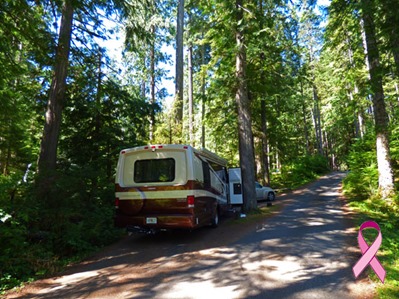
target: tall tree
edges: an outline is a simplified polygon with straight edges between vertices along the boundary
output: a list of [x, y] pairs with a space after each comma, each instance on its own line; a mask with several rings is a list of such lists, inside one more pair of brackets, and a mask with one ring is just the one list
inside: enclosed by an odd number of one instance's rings
[[394, 188], [393, 174], [391, 164], [389, 143], [388, 120], [384, 97], [383, 83], [382, 81], [383, 77], [382, 68], [380, 64], [380, 56], [377, 41], [374, 18], [374, 5], [373, 0], [361, 0], [362, 18], [364, 25], [365, 36], [367, 45], [367, 57], [369, 65], [370, 81], [370, 85], [372, 94], [375, 123], [377, 157], [379, 177], [379, 186], [381, 194], [385, 199], [393, 192]]
[[237, 85], [235, 98], [237, 106], [238, 116], [239, 146], [240, 163], [243, 189], [243, 211], [249, 211], [257, 207], [255, 187], [255, 174], [254, 153], [252, 127], [251, 110], [247, 87], [246, 66], [246, 47], [244, 33], [243, 29], [245, 24], [243, 1], [241, 0], [236, 0], [236, 17], [237, 25], [235, 35], [237, 48], [236, 57], [236, 75]]
[[175, 96], [176, 118], [177, 122], [181, 123], [183, 116], [183, 91], [184, 85], [183, 87], [184, 69], [183, 45], [184, 29], [184, 0], [178, 0], [177, 16], [176, 31], [176, 61], [175, 84]]
[[370, 105], [368, 85], [369, 78], [368, 71], [365, 66], [365, 59], [363, 43], [361, 22], [359, 20], [359, 10], [357, 4], [353, 2], [349, 4], [339, 0], [332, 2], [329, 8], [329, 19], [324, 36], [324, 43], [317, 69], [317, 83], [322, 101], [323, 119], [323, 129], [328, 133], [331, 161], [331, 165], [335, 165], [349, 153], [354, 137], [361, 138], [367, 133], [367, 129], [373, 129], [372, 116], [367, 110]]
[[[56, 168], [57, 148], [59, 138], [61, 122], [63, 103], [65, 99], [66, 83], [68, 65], [72, 31], [73, 16], [74, 12], [73, 1], [69, 0], [63, 2], [61, 23], [54, 67], [52, 81], [49, 94], [43, 134], [38, 164], [38, 173], [45, 176], [54, 172]], [[47, 190], [47, 186], [48, 182], [45, 182], [42, 190], [43, 191]]]
[[150, 104], [149, 119], [149, 128], [148, 132], [149, 138], [149, 142], [154, 142], [156, 127], [156, 115], [159, 110], [159, 101], [163, 98], [164, 89], [158, 88], [161, 80], [165, 75], [165, 71], [159, 66], [160, 62], [166, 62], [168, 58], [161, 49], [163, 45], [167, 44], [170, 37], [168, 25], [166, 21], [166, 15], [169, 11], [169, 7], [165, 1], [157, 0], [148, 0], [135, 3], [123, 12], [126, 14], [125, 31], [125, 44], [126, 50], [125, 57], [125, 61], [127, 68], [126, 75], [132, 79], [131, 84], [135, 84], [139, 83], [142, 87], [142, 97], [147, 98]]
[[[260, 115], [261, 127], [261, 163], [262, 183], [266, 185], [270, 185], [270, 178], [268, 150], [267, 122], [266, 107], [266, 99], [262, 97], [261, 102], [261, 111]], [[264, 16], [263, 1], [261, 0], [258, 2], [258, 6], [260, 15], [259, 30], [263, 30], [264, 26]], [[261, 73], [261, 81], [265, 82], [264, 74], [264, 70], [262, 68]], [[265, 56], [262, 51], [260, 59], [264, 60]]]
[[193, 118], [193, 108], [194, 104], [193, 93], [193, 66], [192, 62], [193, 58], [193, 47], [194, 46], [190, 45], [188, 51], [188, 113], [189, 133], [189, 141], [190, 145], [194, 145], [194, 138], [193, 134], [194, 129]]
[[386, 36], [389, 42], [389, 50], [393, 55], [394, 62], [395, 66], [395, 71], [396, 77], [399, 77], [399, 17], [396, 10], [391, 8], [399, 6], [399, 0], [384, 0], [382, 1], [378, 1], [379, 5], [381, 6], [382, 18], [380, 18], [384, 20], [381, 28], [383, 32]]
[[46, 76], [44, 69], [49, 66], [50, 61], [49, 57], [53, 54], [53, 40], [43, 15], [41, 6], [32, 5], [24, 1], [15, 2], [7, 0], [0, 3], [0, 37], [2, 41], [0, 47], [0, 64], [2, 68], [0, 75], [0, 173], [6, 176], [19, 170], [26, 170], [26, 165], [37, 158], [36, 144], [39, 132], [36, 120], [36, 113], [41, 101], [41, 79]]
[[310, 68], [309, 73], [309, 78], [308, 79], [311, 86], [313, 102], [312, 114], [314, 130], [316, 139], [317, 150], [318, 154], [323, 155], [323, 138], [321, 118], [320, 99], [318, 93], [318, 89], [315, 82], [315, 66], [316, 68], [318, 54], [321, 43], [321, 32], [319, 28], [319, 17], [307, 3], [302, 3], [303, 9], [303, 13], [301, 22], [302, 24], [302, 41], [306, 46], [307, 53], [306, 54], [308, 63]]

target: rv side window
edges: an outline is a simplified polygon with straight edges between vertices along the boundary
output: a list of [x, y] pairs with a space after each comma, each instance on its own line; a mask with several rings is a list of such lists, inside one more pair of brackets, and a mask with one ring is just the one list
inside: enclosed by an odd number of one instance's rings
[[134, 181], [137, 183], [146, 183], [167, 182], [171, 182], [175, 180], [175, 160], [172, 158], [168, 158], [166, 159], [157, 159], [139, 160], [135, 161], [134, 166]]
[[211, 186], [210, 168], [209, 164], [207, 162], [203, 161], [202, 162], [203, 170], [204, 184], [204, 188], [210, 188]]

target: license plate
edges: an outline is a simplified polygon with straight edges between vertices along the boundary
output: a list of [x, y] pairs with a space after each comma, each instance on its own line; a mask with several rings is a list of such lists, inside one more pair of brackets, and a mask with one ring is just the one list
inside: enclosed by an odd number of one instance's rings
[[157, 218], [153, 217], [148, 217], [150, 218], [146, 218], [146, 224], [157, 224]]

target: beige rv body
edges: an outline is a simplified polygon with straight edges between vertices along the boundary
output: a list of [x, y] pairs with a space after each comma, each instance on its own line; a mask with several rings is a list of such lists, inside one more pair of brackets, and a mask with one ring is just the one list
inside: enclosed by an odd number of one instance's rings
[[[164, 229], [173, 228], [186, 228], [190, 229], [206, 225], [217, 225], [219, 213], [228, 206], [226, 182], [224, 180], [227, 161], [208, 151], [195, 149], [187, 145], [150, 145], [128, 149], [121, 151], [117, 168], [115, 186], [116, 206], [117, 210], [115, 220], [116, 225], [120, 227], [131, 227]], [[217, 172], [212, 168], [211, 164], [219, 168]]]

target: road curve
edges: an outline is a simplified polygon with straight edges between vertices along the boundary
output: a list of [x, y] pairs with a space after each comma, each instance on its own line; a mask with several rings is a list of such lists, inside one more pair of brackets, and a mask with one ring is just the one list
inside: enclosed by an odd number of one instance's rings
[[286, 195], [276, 197], [276, 204], [283, 205], [282, 209], [273, 216], [256, 222], [240, 223], [233, 221], [225, 221], [216, 229], [203, 228], [191, 233], [184, 232], [164, 233], [153, 236], [140, 236], [128, 237], [81, 264], [73, 266], [59, 276], [34, 282], [21, 291], [7, 294], [7, 298], [171, 298], [319, 298], [372, 298], [374, 290], [365, 273], [361, 279], [355, 280], [351, 268], [360, 255], [356, 240], [356, 232], [343, 206], [340, 197], [340, 186], [344, 173], [335, 172], [323, 177], [315, 182]]

